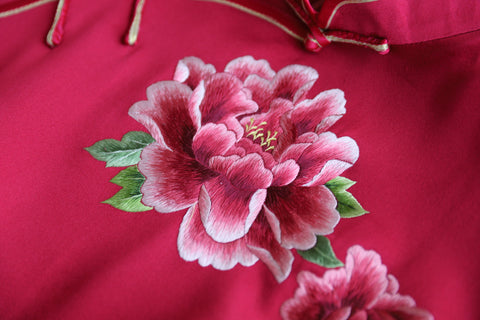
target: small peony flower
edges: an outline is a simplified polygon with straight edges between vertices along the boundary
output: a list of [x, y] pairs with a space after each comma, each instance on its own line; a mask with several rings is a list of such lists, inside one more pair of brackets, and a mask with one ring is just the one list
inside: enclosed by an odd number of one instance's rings
[[186, 210], [178, 235], [178, 248], [180, 256], [188, 261], [198, 260], [201, 266], [211, 265], [220, 270], [232, 269], [237, 263], [250, 267], [259, 259], [266, 263], [279, 282], [283, 281], [290, 272], [293, 259], [292, 248], [305, 250], [315, 246], [316, 236], [330, 234], [339, 220], [335, 197], [324, 184], [351, 166], [358, 159], [358, 147], [352, 139], [347, 137], [338, 138], [327, 129], [345, 113], [343, 92], [337, 89], [322, 92], [312, 99], [305, 98], [318, 75], [314, 69], [293, 64], [275, 73], [266, 60], [256, 60], [248, 56], [230, 61], [223, 72], [217, 73], [214, 67], [192, 56], [179, 61], [173, 81], [165, 81], [154, 84], [147, 89], [147, 101], [136, 102], [128, 113], [148, 129], [156, 141], [143, 150], [138, 167], [146, 179], [141, 189], [144, 204], [162, 213]]
[[299, 288], [295, 291], [295, 296], [284, 303], [281, 309], [281, 315], [284, 320], [369, 320], [379, 319], [418, 320], [433, 320], [433, 316], [429, 312], [415, 307], [415, 302], [411, 297], [398, 294], [399, 284], [395, 277], [387, 274], [387, 267], [381, 263], [381, 257], [374, 251], [367, 251], [358, 245], [350, 248], [347, 253], [345, 268], [326, 271], [322, 279], [307, 271], [302, 271], [298, 276]]

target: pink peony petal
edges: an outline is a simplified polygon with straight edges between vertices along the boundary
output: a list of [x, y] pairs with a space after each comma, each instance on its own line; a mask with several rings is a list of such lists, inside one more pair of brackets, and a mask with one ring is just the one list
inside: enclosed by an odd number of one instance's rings
[[271, 171], [265, 168], [263, 159], [259, 154], [253, 153], [247, 155], [233, 163], [233, 164], [228, 170], [226, 175], [232, 185], [241, 190], [248, 190], [253, 191], [259, 189], [267, 189], [271, 184], [273, 179], [273, 175]]
[[308, 132], [303, 134], [296, 139], [295, 143], [315, 143], [319, 138], [317, 134], [313, 132]]
[[274, 156], [281, 161], [289, 159], [298, 160], [305, 150], [308, 147], [314, 143], [319, 140], [319, 135], [313, 132], [308, 132], [301, 135], [297, 137], [297, 130], [290, 118], [284, 116], [281, 122], [282, 132], [279, 136], [277, 147], [274, 152]]
[[244, 129], [243, 127], [238, 120], [234, 117], [230, 117], [222, 120], [222, 123], [225, 124], [228, 129], [229, 130], [234, 132], [236, 136], [236, 139], [239, 140], [243, 137], [244, 133]]
[[252, 93], [252, 99], [258, 103], [260, 112], [267, 112], [270, 108], [272, 101], [278, 98], [286, 99], [291, 101], [295, 104], [303, 100], [318, 77], [318, 73], [312, 68], [299, 65], [290, 65], [279, 71], [271, 81], [269, 81], [255, 74], [250, 75], [244, 80], [245, 85]]
[[205, 92], [202, 101], [198, 107], [201, 114], [201, 125], [205, 124], [209, 122], [217, 123], [226, 118], [256, 112], [258, 109], [258, 105], [248, 97], [243, 89], [243, 84], [239, 79], [232, 75], [227, 73], [218, 73], [206, 79], [204, 84], [205, 88]]
[[222, 124], [217, 124], [209, 123], [199, 129], [193, 139], [192, 148], [196, 158], [199, 162], [205, 166], [209, 166], [209, 161], [211, 157], [224, 155], [234, 144], [236, 139], [234, 132], [227, 130], [226, 126]]
[[[353, 165], [354, 163], [341, 160], [330, 160], [326, 162], [320, 172], [314, 176], [311, 180], [303, 185], [306, 186], [322, 185], [326, 183], [334, 178], [339, 176], [340, 174]], [[301, 184], [300, 180], [298, 183]]]
[[404, 308], [400, 308], [393, 310], [368, 310], [368, 320], [372, 319], [373, 320], [432, 320], [435, 318], [427, 311], [419, 308], [413, 307], [408, 307]]
[[[367, 320], [370, 318], [365, 310], [358, 310], [348, 319], [351, 320]], [[381, 319], [376, 319], [378, 320], [383, 319], [381, 320], [386, 320], [388, 319], [379, 318]], [[393, 318], [392, 320], [394, 320]]]
[[281, 233], [280, 222], [273, 212], [272, 212], [264, 205], [260, 214], [263, 214], [265, 217], [274, 235], [275, 239], [278, 243], [281, 243]]
[[289, 146], [281, 155], [279, 159], [279, 162], [283, 162], [288, 160], [292, 160], [296, 162], [298, 161], [298, 160], [305, 151], [308, 148], [313, 144], [309, 142], [305, 142], [307, 143], [296, 143]]
[[[416, 320], [433, 320], [433, 316], [427, 311], [416, 307], [415, 302], [410, 296], [395, 294], [382, 294], [376, 302], [369, 314], [381, 315], [388, 319], [387, 315], [388, 316], [393, 319]], [[391, 276], [389, 274], [389, 279]]]
[[[297, 279], [299, 286], [293, 298], [286, 301], [282, 306], [281, 310], [282, 318], [288, 320], [299, 319], [303, 320], [332, 319], [348, 319], [352, 308], [349, 306], [342, 307], [341, 301], [337, 294], [337, 290], [329, 283], [323, 279], [308, 271], [302, 271], [298, 274]], [[346, 278], [344, 270], [331, 270], [327, 271], [342, 274], [344, 283]]]
[[291, 117], [292, 121], [295, 125], [299, 136], [307, 132], [315, 132], [319, 133], [326, 130], [345, 114], [346, 110], [345, 107], [346, 101], [342, 90], [334, 89], [333, 90], [325, 91], [316, 96], [313, 100], [304, 100], [298, 104], [292, 112]]
[[308, 188], [289, 185], [285, 187], [273, 187], [269, 188], [265, 206], [275, 214], [280, 223], [282, 244], [286, 248], [294, 248], [302, 250], [307, 250], [314, 246], [316, 242], [316, 235], [323, 235], [330, 234], [340, 219], [339, 213], [335, 209], [337, 203], [332, 193], [325, 186], [320, 186]]
[[245, 191], [235, 188], [225, 177], [221, 176], [207, 181], [201, 189], [199, 195], [199, 209], [201, 217], [207, 233], [216, 241], [224, 243], [233, 241], [243, 237], [247, 233], [261, 209], [266, 196], [266, 189], [261, 189], [254, 191]]
[[391, 313], [394, 315], [394, 319], [407, 320], [434, 320], [434, 318], [432, 314], [426, 310], [415, 307], [410, 307], [412, 308], [400, 308], [399, 310], [395, 310], [395, 311]]
[[306, 271], [299, 272], [298, 279], [299, 286], [295, 293], [294, 297], [286, 301], [282, 306], [281, 313], [284, 320], [301, 319], [319, 319], [392, 320], [433, 320], [433, 316], [428, 312], [416, 307], [412, 297], [386, 293], [384, 290], [397, 291], [399, 285], [393, 276], [387, 276], [387, 269], [381, 262], [380, 256], [375, 251], [367, 251], [358, 245], [352, 247], [348, 250], [345, 267], [326, 271], [321, 278], [310, 272]]
[[357, 245], [350, 248], [347, 253], [345, 268], [349, 282], [349, 288], [344, 299], [360, 309], [372, 307], [380, 295], [386, 291], [388, 285], [387, 274], [387, 269], [381, 262], [380, 256], [375, 251], [367, 251]]
[[275, 98], [273, 85], [270, 81], [263, 78], [255, 74], [252, 74], [247, 77], [244, 82], [245, 87], [249, 89], [251, 93], [251, 99], [257, 102], [259, 108], [258, 111], [260, 113], [268, 112], [271, 103]]
[[[188, 104], [188, 108], [190, 116], [194, 124], [195, 128], [199, 129], [202, 125], [202, 114], [201, 107], [203, 100], [205, 96], [205, 84], [203, 80], [202, 80], [193, 92]], [[227, 111], [226, 113], [222, 111], [219, 113], [223, 114], [219, 118], [223, 124], [225, 124], [229, 130], [235, 132], [237, 140], [238, 140], [243, 136], [244, 132], [243, 127], [235, 117], [235, 114], [229, 114]], [[242, 89], [238, 96], [241, 96], [245, 91]], [[246, 94], [243, 98], [247, 100], [247, 102], [249, 98]], [[251, 101], [247, 103], [255, 103]]]
[[246, 237], [246, 242], [250, 251], [266, 264], [276, 278], [278, 282], [281, 282], [287, 278], [291, 271], [292, 265], [294, 258], [292, 252], [286, 249], [280, 245], [275, 238], [275, 236], [270, 228], [266, 218], [262, 213], [251, 227], [249, 232]]
[[307, 297], [296, 297], [296, 299], [291, 299], [284, 302], [281, 308], [280, 313], [283, 320], [324, 320], [325, 313], [322, 307], [323, 306], [319, 306], [313, 301]]
[[351, 313], [351, 307], [344, 307], [334, 311], [324, 319], [327, 320], [345, 320], [349, 319], [351, 320], [354, 318], [350, 317]]
[[214, 171], [223, 175], [227, 175], [225, 174], [229, 171], [228, 170], [235, 162], [241, 158], [239, 155], [230, 155], [228, 156], [215, 156], [210, 158], [209, 163], [209, 168]]
[[345, 268], [340, 268], [336, 269], [330, 269], [326, 271], [321, 279], [322, 279], [325, 287], [327, 283], [332, 289], [331, 290], [335, 295], [335, 301], [338, 301], [339, 306], [341, 304], [341, 300], [348, 288], [348, 281], [346, 273]]
[[397, 279], [392, 275], [388, 275], [388, 285], [386, 291], [386, 293], [391, 294], [395, 294], [398, 292], [399, 288], [399, 284]]
[[297, 162], [301, 169], [297, 179], [295, 182], [296, 185], [309, 186], [322, 185], [341, 174], [355, 163], [359, 155], [359, 150], [357, 145], [354, 140], [348, 137], [337, 138], [332, 132], [326, 132], [319, 135], [317, 141], [307, 148], [305, 150], [298, 159]]
[[202, 115], [200, 109], [200, 104], [201, 104], [205, 94], [204, 80], [201, 80], [197, 87], [194, 90], [188, 103], [188, 104], [187, 108], [193, 123], [196, 129], [200, 128], [202, 124]]
[[415, 301], [410, 296], [397, 294], [391, 294], [383, 293], [377, 300], [375, 304], [371, 309], [388, 310], [394, 310], [400, 308], [411, 307], [415, 307]]
[[303, 100], [310, 89], [318, 78], [318, 74], [316, 70], [310, 67], [299, 65], [290, 65], [280, 70], [275, 77], [273, 81], [274, 93], [274, 97], [287, 99], [293, 101], [294, 104]]
[[199, 84], [201, 80], [206, 78], [210, 75], [215, 74], [216, 71], [214, 66], [210, 64], [206, 64], [200, 59], [196, 57], [187, 57], [181, 60], [180, 60], [175, 71], [173, 79], [180, 82], [185, 83], [193, 89]]
[[273, 130], [278, 130], [280, 119], [282, 115], [287, 114], [294, 109], [293, 103], [289, 100], [281, 98], [276, 98], [271, 102], [269, 111], [264, 116], [263, 120], [268, 122], [275, 126], [270, 127]]
[[[344, 269], [332, 269], [325, 272], [330, 274], [328, 280], [325, 276], [321, 278], [308, 271], [303, 271], [298, 274], [297, 280], [301, 289], [295, 294], [307, 295], [311, 297], [316, 301], [321, 301], [330, 306], [336, 308], [341, 308], [341, 293], [347, 284], [346, 274]], [[335, 282], [331, 283], [330, 280], [334, 278]]]
[[206, 232], [201, 221], [198, 204], [194, 204], [188, 211], [184, 217], [181, 225], [177, 241], [179, 253], [182, 258], [188, 261], [192, 261], [197, 260], [201, 266], [206, 266], [211, 265], [215, 268], [221, 270], [227, 270], [232, 268], [238, 263], [245, 266], [252, 266], [258, 259], [255, 255], [251, 253], [247, 247], [243, 238], [229, 243], [220, 243], [213, 240]]
[[272, 186], [284, 186], [289, 184], [294, 181], [297, 176], [299, 172], [300, 168], [294, 160], [288, 160], [278, 164], [272, 168], [273, 177]]
[[143, 196], [142, 200], [144, 204], [155, 208], [158, 212], [165, 213], [181, 210], [189, 207], [197, 201], [201, 185], [213, 177], [214, 173], [207, 168], [203, 167], [194, 159], [175, 152], [163, 149], [158, 143], [153, 143], [145, 148], [142, 152], [141, 156], [141, 160], [138, 165], [139, 170], [147, 178], [141, 189]]
[[234, 75], [242, 81], [244, 81], [249, 75], [254, 74], [266, 79], [271, 79], [275, 76], [275, 72], [271, 69], [269, 63], [265, 60], [256, 60], [250, 56], [245, 56], [233, 60], [227, 64], [224, 71]]
[[281, 132], [278, 138], [276, 147], [273, 153], [274, 157], [279, 159], [284, 152], [287, 148], [293, 144], [297, 138], [296, 128], [290, 118], [289, 114], [283, 114], [280, 119], [280, 124]]
[[193, 123], [188, 114], [187, 109], [188, 101], [192, 93], [190, 88], [183, 84], [172, 81], [164, 81], [151, 85], [147, 90], [148, 101], [141, 101], [134, 104], [129, 110], [129, 115], [142, 124], [147, 128], [154, 138], [163, 148], [186, 153], [191, 155], [191, 144], [195, 130]]
[[272, 154], [269, 152], [265, 152], [263, 147], [258, 143], [255, 142], [248, 138], [242, 138], [236, 143], [236, 147], [241, 149], [245, 151], [245, 154], [255, 154], [260, 156], [262, 160], [265, 167], [266, 168], [270, 169], [274, 167], [277, 163], [274, 158]]
[[[261, 131], [265, 140], [268, 136], [268, 132], [270, 132], [270, 136], [275, 136], [275, 140], [271, 140], [271, 146], [276, 147], [278, 137], [283, 134], [283, 130], [280, 124], [280, 120], [284, 114], [286, 114], [293, 109], [293, 105], [291, 101], [283, 99], [276, 99], [271, 103], [271, 107], [268, 112], [264, 113], [258, 113], [254, 115], [249, 115], [244, 117], [240, 122], [245, 128], [255, 126]], [[248, 134], [245, 130], [245, 136], [252, 140], [255, 138], [252, 135], [248, 136]], [[256, 143], [261, 143], [260, 138], [256, 138]], [[250, 133], [254, 130], [250, 129], [249, 132]]]

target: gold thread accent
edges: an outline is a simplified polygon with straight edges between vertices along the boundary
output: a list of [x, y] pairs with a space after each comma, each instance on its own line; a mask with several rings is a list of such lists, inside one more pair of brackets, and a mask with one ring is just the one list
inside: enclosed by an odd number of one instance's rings
[[[271, 136], [271, 131], [267, 131], [267, 137], [265, 140], [262, 136], [261, 139], [261, 144], [260, 144], [263, 148], [263, 146], [267, 146], [267, 150], [275, 148], [273, 147], [275, 146], [270, 146], [271, 142], [275, 140], [277, 140], [276, 137], [278, 133], [278, 132], [275, 131], [273, 136]], [[267, 151], [266, 149], [265, 151]]]
[[253, 126], [254, 118], [252, 118], [254, 117], [250, 118], [250, 123], [248, 124], [246, 124], [246, 128], [245, 130], [246, 132], [250, 131], [250, 130]]
[[271, 17], [258, 12], [251, 9], [243, 6], [236, 3], [233, 3], [227, 0], [196, 0], [199, 1], [214, 2], [226, 5], [234, 8], [262, 19], [274, 25], [296, 39], [302, 41], [305, 39], [279, 22]]
[[347, 0], [339, 3], [335, 8], [330, 16], [326, 25], [324, 28], [324, 29], [328, 29], [335, 15], [339, 8], [347, 4], [360, 3], [365, 3], [377, 1], [378, 0]]
[[138, 4], [136, 9], [135, 10], [135, 15], [130, 28], [128, 35], [128, 44], [131, 45], [135, 44], [137, 40], [140, 27], [141, 17], [142, 12], [145, 2], [145, 0], [141, 0]]
[[255, 130], [248, 133], [247, 136], [247, 137], [249, 136], [253, 136], [253, 140], [255, 140], [260, 137], [263, 137], [263, 133], [260, 132], [264, 130], [263, 128], [259, 128]]
[[276, 146], [271, 145], [272, 141], [275, 141], [278, 133], [276, 130], [273, 135], [272, 135], [271, 131], [267, 130], [267, 135], [266, 139], [263, 132], [264, 128], [260, 127], [267, 125], [267, 124], [266, 120], [257, 125], [253, 125], [254, 121], [254, 117], [250, 118], [250, 122], [245, 126], [245, 133], [247, 133], [246, 137], [252, 136], [252, 140], [254, 141], [258, 139], [260, 139], [260, 146], [262, 147], [266, 147], [265, 151], [273, 150]]
[[383, 52], [388, 50], [389, 48], [388, 44], [380, 44], [378, 45], [372, 44], [365, 42], [358, 41], [350, 39], [344, 39], [339, 37], [328, 35], [324, 36], [330, 41], [333, 42], [337, 42], [346, 43], [364, 46], [368, 47], [378, 52]]
[[59, 0], [56, 11], [54, 21], [47, 35], [46, 41], [49, 46], [54, 47], [55, 45], [53, 42], [53, 34], [60, 18], [62, 13], [62, 11], [64, 4], [65, 0]]
[[[320, 49], [324, 47], [319, 43], [317, 39], [312, 37], [310, 34], [308, 37], [309, 41], [310, 40], [317, 44], [317, 45], [319, 48]], [[331, 42], [326, 35], [324, 35], [327, 40], [329, 40]]]
[[40, 1], [33, 2], [23, 6], [5, 11], [0, 13], [0, 18], [2, 18], [15, 15], [20, 13], [34, 8], [50, 2], [57, 1], [59, 0], [38, 0]]
[[[305, 21], [303, 17], [299, 14], [294, 6], [288, 1], [287, 2], [287, 3], [299, 19], [300, 19], [307, 25], [308, 25], [307, 21]], [[302, 6], [305, 10], [304, 6], [303, 1], [302, 4]], [[304, 39], [300, 39], [298, 40], [302, 40]]]

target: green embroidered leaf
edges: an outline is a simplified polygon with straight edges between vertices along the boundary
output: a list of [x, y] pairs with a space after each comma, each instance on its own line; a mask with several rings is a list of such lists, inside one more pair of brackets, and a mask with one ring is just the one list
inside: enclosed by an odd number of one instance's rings
[[129, 212], [141, 212], [151, 210], [152, 208], [141, 204], [142, 194], [140, 190], [145, 178], [138, 170], [137, 166], [131, 166], [118, 173], [111, 181], [113, 183], [123, 187], [122, 189], [111, 198], [102, 202], [109, 204], [118, 209]]
[[312, 248], [306, 251], [298, 250], [297, 251], [303, 258], [311, 262], [327, 268], [331, 268], [340, 267], [344, 265], [335, 255], [331, 246], [329, 239], [323, 236], [317, 236], [317, 240], [316, 245]]
[[147, 145], [155, 141], [147, 132], [136, 131], [126, 133], [121, 140], [107, 139], [96, 142], [95, 144], [89, 147], [85, 148], [95, 159], [106, 162], [106, 167], [122, 167], [134, 165], [138, 163], [140, 159], [140, 153]]
[[346, 190], [356, 183], [356, 182], [340, 176], [327, 182], [325, 186], [331, 190], [337, 200], [337, 210], [342, 218], [348, 218], [357, 217], [365, 214], [370, 212], [363, 209], [359, 203], [350, 192], [346, 191]]

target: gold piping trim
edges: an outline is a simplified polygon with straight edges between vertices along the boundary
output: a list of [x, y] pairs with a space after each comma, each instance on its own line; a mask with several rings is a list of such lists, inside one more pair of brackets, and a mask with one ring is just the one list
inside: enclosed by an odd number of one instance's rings
[[[287, 2], [287, 3], [289, 6], [293, 11], [296, 15], [298, 17], [307, 25], [308, 25], [307, 21], [305, 21], [303, 17], [299, 14], [293, 5], [288, 1]], [[303, 1], [302, 3], [302, 7], [304, 7]]]
[[46, 41], [49, 46], [54, 47], [55, 45], [53, 42], [53, 34], [57, 25], [59, 20], [62, 13], [62, 9], [64, 5], [65, 0], [59, 0], [56, 11], [54, 21], [47, 35]]
[[305, 39], [304, 38], [294, 32], [276, 20], [268, 16], [241, 5], [225, 0], [198, 0], [196, 1], [201, 1], [214, 2], [230, 6], [239, 10], [257, 17], [262, 19], [276, 26], [281, 29], [288, 34], [298, 40], [302, 41]]
[[324, 28], [324, 29], [328, 29], [331, 23], [339, 8], [347, 4], [360, 3], [365, 3], [377, 1], [378, 0], [347, 0], [339, 3], [335, 8], [330, 16], [326, 25]]
[[141, 0], [138, 5], [135, 9], [135, 15], [130, 28], [128, 36], [128, 44], [131, 45], [135, 44], [137, 40], [140, 27], [141, 18], [142, 12], [145, 2], [145, 0]]
[[[318, 41], [318, 40], [310, 35], [308, 37], [309, 41], [310, 40], [317, 44], [317, 45], [321, 50], [323, 47]], [[325, 35], [324, 35], [327, 40], [329, 40], [331, 43], [331, 40]]]
[[378, 52], [383, 52], [388, 50], [389, 48], [388, 44], [382, 44], [376, 45], [364, 42], [354, 40], [350, 39], [345, 39], [334, 36], [329, 35], [325, 35], [325, 36], [329, 41], [333, 42], [337, 42], [353, 44], [368, 47]]
[[0, 13], [0, 18], [2, 18], [15, 15], [28, 10], [42, 5], [51, 2], [56, 1], [58, 0], [38, 0], [40, 1], [33, 2], [20, 7], [8, 10]]

